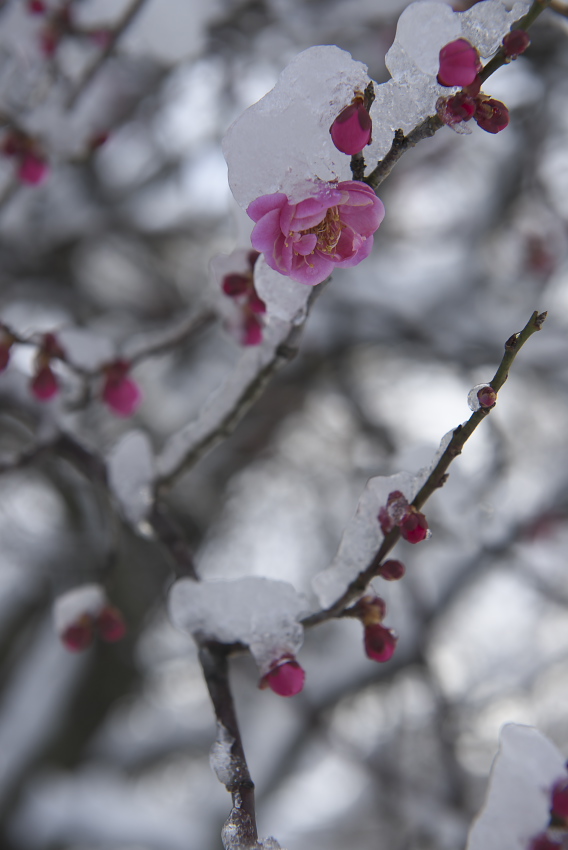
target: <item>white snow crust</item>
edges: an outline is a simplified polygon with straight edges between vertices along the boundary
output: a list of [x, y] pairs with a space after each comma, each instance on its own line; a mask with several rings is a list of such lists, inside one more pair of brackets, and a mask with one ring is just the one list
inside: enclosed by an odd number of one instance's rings
[[301, 323], [306, 318], [308, 300], [312, 290], [310, 286], [284, 277], [269, 267], [261, 254], [255, 265], [254, 276], [255, 289], [266, 305], [268, 317], [274, 317], [295, 324]]
[[229, 785], [231, 781], [233, 773], [232, 769], [234, 760], [232, 754], [231, 749], [235, 741], [234, 737], [230, 734], [224, 725], [219, 722], [217, 724], [217, 735], [216, 740], [212, 746], [210, 753], [210, 764], [220, 782], [224, 785]]
[[493, 764], [485, 804], [471, 827], [466, 850], [527, 850], [531, 839], [547, 828], [549, 817], [551, 788], [555, 781], [565, 775], [564, 758], [554, 745], [534, 727], [509, 724], [503, 727], [500, 738], [500, 749]]
[[145, 518], [152, 501], [152, 492], [154, 477], [154, 461], [152, 447], [147, 434], [140, 430], [133, 430], [124, 435], [113, 448], [109, 455], [107, 464], [109, 484], [127, 521], [136, 526]]
[[379, 476], [369, 479], [357, 505], [355, 515], [345, 529], [336, 555], [331, 565], [313, 578], [312, 585], [322, 607], [328, 607], [341, 597], [349, 585], [369, 564], [384, 538], [378, 519], [379, 508], [386, 505], [389, 493], [399, 489], [410, 503], [413, 500], [438, 462], [453, 437], [453, 429], [443, 437], [439, 447], [430, 465], [422, 469], [416, 474], [401, 472], [391, 476]]
[[53, 617], [56, 632], [61, 635], [84, 614], [90, 614], [95, 618], [106, 604], [106, 595], [102, 586], [94, 583], [76, 587], [60, 595], [55, 601], [53, 607]]
[[185, 578], [176, 581], [170, 590], [169, 601], [170, 618], [175, 625], [195, 635], [229, 644], [239, 642], [248, 646], [262, 672], [267, 671], [271, 663], [286, 654], [296, 655], [303, 642], [303, 629], [298, 620], [307, 607], [303, 599], [289, 583], [257, 577], [248, 577], [232, 581], [198, 582]]

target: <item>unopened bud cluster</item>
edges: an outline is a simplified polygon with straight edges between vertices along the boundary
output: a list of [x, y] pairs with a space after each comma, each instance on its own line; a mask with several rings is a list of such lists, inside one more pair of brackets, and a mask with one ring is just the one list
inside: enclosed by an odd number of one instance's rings
[[240, 333], [240, 343], [246, 346], [253, 346], [262, 343], [263, 329], [262, 317], [266, 312], [266, 306], [255, 290], [253, 277], [254, 267], [259, 255], [258, 251], [249, 251], [248, 260], [249, 269], [243, 273], [229, 273], [222, 279], [222, 288], [224, 293], [233, 300], [240, 310], [242, 318], [242, 325]]
[[[505, 104], [486, 95], [481, 90], [482, 81], [479, 74], [483, 70], [478, 50], [463, 37], [444, 46], [440, 52], [440, 61], [438, 81], [443, 86], [461, 86], [463, 90], [449, 97], [439, 99], [437, 105], [438, 116], [443, 123], [452, 126], [474, 119], [480, 128], [494, 135], [507, 127], [509, 122], [509, 113]], [[508, 61], [516, 58], [530, 45], [530, 39], [524, 30], [513, 30], [503, 39], [502, 52]]]
[[[100, 391], [101, 399], [116, 416], [129, 417], [135, 413], [142, 399], [142, 395], [139, 386], [129, 375], [131, 364], [123, 359], [117, 359], [102, 367], [103, 384]], [[61, 388], [59, 376], [54, 368], [54, 363], [58, 361], [65, 363], [67, 359], [66, 351], [54, 333], [46, 333], [42, 335], [34, 360], [32, 375], [29, 386], [32, 394], [38, 401], [47, 402], [59, 395]], [[19, 340], [6, 328], [0, 327], [0, 372], [4, 371], [9, 364], [13, 347]]]
[[97, 637], [108, 643], [118, 642], [125, 635], [126, 627], [122, 614], [117, 608], [109, 603], [103, 588], [97, 584], [90, 584], [76, 587], [58, 597], [55, 602], [53, 610], [55, 628], [65, 648], [73, 652], [79, 652], [87, 649]]
[[382, 625], [386, 612], [386, 602], [379, 596], [363, 596], [350, 610], [351, 615], [360, 619], [364, 627], [364, 644], [366, 655], [371, 659], [381, 663], [390, 660], [395, 651], [398, 638], [394, 631]]
[[416, 544], [426, 539], [429, 535], [429, 528], [425, 516], [412, 505], [408, 501], [402, 492], [397, 490], [389, 494], [386, 505], [381, 508], [377, 517], [381, 527], [382, 532], [386, 535], [396, 527], [400, 529], [401, 537], [411, 543]]

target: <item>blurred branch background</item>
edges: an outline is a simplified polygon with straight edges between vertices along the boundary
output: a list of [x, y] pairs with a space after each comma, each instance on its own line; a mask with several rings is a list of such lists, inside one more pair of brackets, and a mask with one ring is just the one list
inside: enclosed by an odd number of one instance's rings
[[[502, 722], [534, 723], [568, 752], [568, 583], [565, 553], [568, 540], [568, 270], [567, 19], [551, 11], [540, 16], [527, 53], [495, 74], [488, 89], [511, 109], [511, 126], [496, 137], [477, 129], [463, 138], [445, 128], [405, 156], [380, 191], [387, 210], [372, 258], [355, 268], [339, 271], [313, 306], [296, 359], [279, 372], [233, 435], [178, 481], [166, 496], [170, 512], [185, 531], [204, 579], [260, 575], [283, 579], [310, 595], [310, 578], [330, 562], [368, 476], [428, 465], [443, 434], [468, 417], [467, 392], [494, 373], [505, 341], [535, 309], [550, 311], [546, 326], [521, 355], [494, 411], [453, 466], [449, 482], [426, 506], [433, 539], [415, 548], [400, 542], [395, 553], [408, 567], [404, 581], [379, 588], [400, 638], [394, 660], [379, 666], [363, 656], [361, 624], [343, 619], [308, 631], [302, 657], [307, 687], [291, 701], [257, 690], [257, 669], [248, 657], [234, 659], [231, 674], [247, 760], [257, 788], [259, 831], [292, 850], [452, 850], [463, 845], [468, 824], [479, 804]], [[212, 256], [246, 244], [250, 225], [230, 198], [220, 140], [231, 121], [269, 89], [293, 55], [314, 44], [335, 43], [368, 65], [371, 78], [385, 80], [384, 56], [405, 3], [358, 0], [193, 0], [75, 0], [70, 5], [76, 32], [63, 32], [52, 55], [40, 47], [46, 15], [31, 15], [24, 0], [0, 4], [0, 102], [5, 128], [16, 121], [40, 143], [51, 173], [39, 187], [17, 181], [12, 159], [0, 156], [0, 319], [22, 335], [80, 327], [120, 346], [134, 345], [215, 307], [223, 297], [207, 271]], [[218, 850], [230, 799], [208, 766], [215, 724], [192, 640], [168, 624], [164, 600], [172, 569], [158, 545], [120, 524], [103, 488], [54, 451], [33, 452], [49, 432], [55, 413], [27, 393], [34, 348], [20, 344], [0, 382], [0, 446], [2, 457], [31, 456], [2, 475], [0, 494], [0, 844], [8, 850]], [[193, 417], [229, 372], [240, 348], [220, 322], [204, 324], [169, 348], [137, 361], [133, 372], [145, 395], [134, 424], [147, 432], [155, 449]], [[129, 624], [126, 640], [73, 657], [61, 647], [51, 625], [52, 596], [70, 584], [104, 578]], [[66, 428], [104, 456], [131, 425], [96, 403], [56, 411]], [[73, 391], [75, 377], [62, 363], [55, 368]]]

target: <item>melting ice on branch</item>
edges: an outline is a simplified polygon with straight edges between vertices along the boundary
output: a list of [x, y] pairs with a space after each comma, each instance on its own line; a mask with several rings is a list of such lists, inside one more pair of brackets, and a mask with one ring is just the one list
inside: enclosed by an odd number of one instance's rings
[[187, 578], [179, 579], [172, 587], [169, 598], [169, 608], [172, 622], [179, 627], [197, 636], [227, 644], [242, 643], [249, 647], [261, 671], [268, 672], [271, 664], [285, 655], [295, 656], [303, 641], [303, 629], [298, 621], [307, 606], [291, 584], [258, 577], [248, 577], [232, 581], [196, 582]]

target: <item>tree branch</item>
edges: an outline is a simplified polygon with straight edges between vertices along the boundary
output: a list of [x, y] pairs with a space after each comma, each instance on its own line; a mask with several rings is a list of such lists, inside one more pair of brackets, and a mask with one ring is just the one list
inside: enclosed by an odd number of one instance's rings
[[[473, 413], [465, 424], [457, 426], [448, 445], [412, 503], [419, 510], [434, 492], [442, 486], [447, 479], [447, 470], [454, 459], [460, 454], [466, 442], [478, 426], [489, 414], [493, 408], [481, 408]], [[302, 622], [305, 627], [313, 626], [328, 619], [340, 616], [348, 605], [364, 592], [371, 579], [379, 574], [382, 561], [400, 538], [400, 529], [396, 526], [384, 538], [377, 552], [367, 567], [352, 581], [339, 599], [328, 608], [307, 617]], [[505, 344], [505, 352], [501, 362], [490, 384], [496, 392], [501, 388], [507, 379], [509, 370], [517, 354], [526, 341], [536, 332], [540, 330], [548, 314], [535, 311], [522, 331], [511, 336]]]

